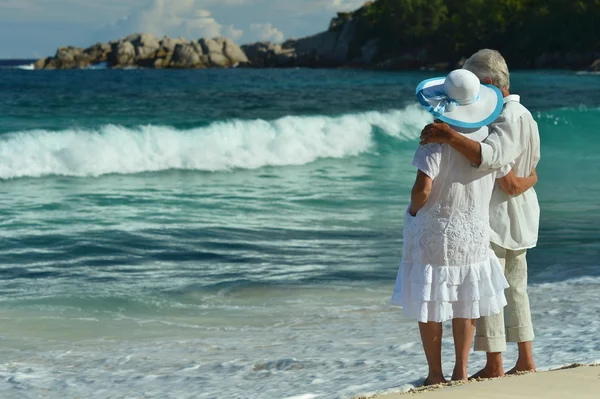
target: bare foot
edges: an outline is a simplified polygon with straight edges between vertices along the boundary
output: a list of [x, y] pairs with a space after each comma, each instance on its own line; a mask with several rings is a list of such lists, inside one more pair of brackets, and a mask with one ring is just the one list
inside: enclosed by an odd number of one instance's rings
[[440, 377], [433, 378], [429, 376], [425, 379], [423, 386], [432, 386], [442, 384], [446, 384], [447, 382], [447, 380], [443, 377], [444, 376]]
[[452, 381], [467, 381], [468, 379], [468, 375], [466, 369], [459, 369], [455, 368], [452, 377]]
[[506, 373], [508, 375], [513, 375], [522, 373], [535, 372], [537, 371], [534, 363], [525, 363], [521, 364], [517, 363], [515, 367]]
[[501, 368], [494, 368], [487, 365], [484, 368], [469, 378], [470, 379], [487, 379], [504, 377], [505, 375], [504, 370]]
[[518, 348], [519, 354], [518, 359], [514, 368], [510, 370], [507, 374], [512, 375], [521, 373], [532, 372], [536, 372], [536, 366], [533, 358], [532, 349], [532, 341], [522, 342], [518, 343]]

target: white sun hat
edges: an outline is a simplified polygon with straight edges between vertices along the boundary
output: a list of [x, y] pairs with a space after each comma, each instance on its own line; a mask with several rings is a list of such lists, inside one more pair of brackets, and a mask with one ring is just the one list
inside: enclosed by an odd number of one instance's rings
[[479, 128], [488, 125], [496, 120], [502, 111], [504, 102], [502, 92], [495, 86], [481, 84], [476, 75], [465, 69], [459, 69], [451, 72], [447, 77], [434, 78], [426, 80], [420, 83], [415, 92], [421, 105], [434, 116], [442, 121], [454, 126], [462, 128]]

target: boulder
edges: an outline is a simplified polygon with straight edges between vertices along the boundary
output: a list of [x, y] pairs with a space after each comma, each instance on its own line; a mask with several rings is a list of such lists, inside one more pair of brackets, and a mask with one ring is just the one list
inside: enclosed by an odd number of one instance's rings
[[202, 49], [203, 54], [207, 56], [209, 61], [209, 65], [213, 67], [230, 67], [239, 64], [247, 64], [249, 61], [244, 51], [231, 40], [224, 37], [218, 37], [211, 39], [200, 39], [198, 42]]
[[155, 58], [157, 59], [153, 60], [151, 67], [157, 69], [161, 69], [169, 67], [170, 59], [162, 58]]
[[199, 42], [203, 49], [203, 53], [208, 55], [215, 54], [223, 54], [223, 43], [222, 38], [208, 39], [201, 38]]
[[174, 38], [164, 37], [160, 42], [160, 48], [164, 50], [165, 52], [170, 53], [168, 52], [173, 53], [175, 48], [178, 44], [183, 44], [188, 42], [183, 38], [182, 37], [178, 38]]
[[204, 55], [204, 51], [202, 45], [198, 42], [200, 41], [193, 41], [189, 43], [200, 56]]
[[49, 61], [50, 59], [49, 57], [45, 57], [38, 60], [34, 63], [34, 68], [35, 70], [39, 70], [44, 69], [46, 65]]
[[223, 53], [229, 60], [232, 65], [241, 64], [246, 64], [249, 62], [246, 55], [239, 46], [235, 44], [232, 40], [225, 38], [223, 45]]
[[155, 52], [151, 67], [158, 68], [168, 68], [170, 65], [176, 46], [189, 43], [183, 38], [174, 38], [164, 37], [159, 43], [159, 47]]
[[208, 55], [209, 62], [211, 67], [222, 68], [230, 67], [233, 65], [231, 62], [225, 55], [217, 53], [212, 53]]
[[108, 58], [108, 54], [110, 53], [112, 48], [110, 44], [106, 43], [102, 43], [100, 42], [84, 50], [84, 53], [88, 55], [92, 61], [93, 64], [101, 63], [102, 62], [106, 62]]
[[171, 61], [170, 66], [174, 68], [201, 68], [205, 67], [201, 60], [201, 54], [197, 50], [192, 44], [178, 44], [175, 48]]
[[56, 58], [49, 58], [46, 63], [44, 67], [45, 70], [51, 70], [60, 69], [61, 67], [58, 62]]
[[135, 49], [136, 60], [147, 60], [155, 58], [156, 53], [161, 46], [161, 43], [159, 39], [153, 35], [149, 34], [133, 34], [122, 40], [124, 41], [128, 41], [132, 43]]
[[289, 47], [285, 48], [281, 45], [268, 42], [260, 42], [242, 46], [242, 49], [245, 53], [250, 63], [255, 67], [288, 67], [295, 66], [297, 62], [296, 50], [291, 45], [291, 43], [286, 42]]
[[67, 47], [62, 47], [58, 48], [54, 58], [56, 61], [57, 67], [63, 69], [72, 69], [78, 67], [78, 63], [77, 59], [82, 53], [84, 51], [80, 48], [71, 46]]
[[91, 57], [86, 53], [82, 52], [75, 57], [75, 68], [79, 68], [80, 69], [85, 68], [95, 63]]
[[136, 58], [135, 49], [132, 43], [128, 41], [120, 41], [112, 44], [112, 50], [108, 58], [108, 62], [111, 67], [122, 67], [135, 65], [134, 64]]

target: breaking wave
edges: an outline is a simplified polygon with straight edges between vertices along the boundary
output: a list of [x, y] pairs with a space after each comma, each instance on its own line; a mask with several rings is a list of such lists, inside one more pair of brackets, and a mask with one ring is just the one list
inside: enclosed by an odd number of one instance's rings
[[128, 174], [175, 169], [205, 171], [220, 171], [236, 169], [254, 169], [266, 166], [302, 165], [324, 158], [342, 158], [356, 156], [373, 150], [376, 146], [376, 131], [392, 139], [405, 141], [417, 139], [421, 127], [432, 118], [415, 104], [404, 109], [386, 112], [370, 112], [337, 116], [287, 116], [273, 121], [261, 120], [236, 120], [215, 122], [207, 126], [186, 130], [178, 130], [172, 127], [151, 125], [132, 128], [114, 125], [106, 125], [96, 129], [73, 129], [58, 131], [36, 130], [3, 134], [0, 138], [0, 179], [50, 176], [54, 175], [83, 177], [110, 174]]

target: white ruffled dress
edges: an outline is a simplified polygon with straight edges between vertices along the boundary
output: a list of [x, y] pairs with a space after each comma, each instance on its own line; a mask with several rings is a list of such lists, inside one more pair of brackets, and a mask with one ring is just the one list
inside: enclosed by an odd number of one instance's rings
[[[420, 322], [441, 322], [455, 318], [475, 319], [499, 313], [507, 303], [504, 292], [508, 285], [499, 261], [490, 247], [489, 206], [495, 180], [506, 175], [510, 170], [509, 165], [500, 171], [481, 171], [470, 164], [468, 160], [448, 145], [431, 144], [420, 146], [414, 158], [413, 165], [433, 179], [432, 191], [424, 207], [413, 218], [409, 213], [405, 213], [403, 256], [391, 301], [403, 307], [405, 315]], [[466, 136], [481, 142], [488, 134], [488, 128], [483, 128]]]

